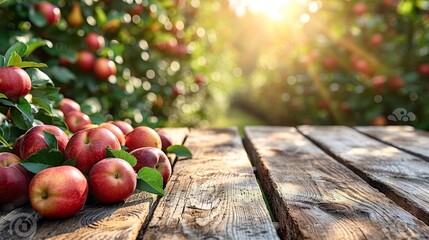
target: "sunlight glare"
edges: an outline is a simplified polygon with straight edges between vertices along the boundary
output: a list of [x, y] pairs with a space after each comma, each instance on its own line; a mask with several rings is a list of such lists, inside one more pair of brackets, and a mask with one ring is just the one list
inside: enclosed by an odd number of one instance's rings
[[[287, 15], [291, 14], [295, 14], [304, 6], [309, 6], [308, 0], [230, 0], [230, 4], [239, 16], [243, 16], [247, 11], [254, 13], [259, 13], [264, 15], [268, 17], [269, 19], [277, 21], [281, 21], [286, 19]], [[312, 10], [317, 12], [317, 5], [312, 5]]]

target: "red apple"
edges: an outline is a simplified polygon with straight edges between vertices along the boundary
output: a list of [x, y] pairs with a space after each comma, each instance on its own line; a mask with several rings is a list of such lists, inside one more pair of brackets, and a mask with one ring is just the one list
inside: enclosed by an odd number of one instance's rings
[[164, 186], [169, 180], [171, 175], [172, 169], [170, 161], [166, 155], [161, 149], [152, 147], [145, 147], [139, 148], [134, 150], [130, 153], [137, 159], [137, 163], [134, 169], [137, 173], [142, 167], [148, 167], [153, 168], [160, 172], [163, 178]]
[[95, 128], [82, 130], [76, 133], [70, 138], [69, 142], [66, 147], [65, 151], [65, 155], [66, 159], [76, 159], [76, 167], [80, 170], [85, 174], [88, 174], [93, 165], [106, 157], [106, 149], [107, 147], [118, 150], [121, 149], [121, 145], [115, 135], [107, 129], [98, 127], [99, 128]]
[[156, 131], [159, 135], [161, 139], [161, 143], [162, 147], [161, 146], [162, 151], [166, 153], [168, 147], [172, 145], [172, 140], [168, 134], [164, 131], [161, 129], [157, 129]]
[[31, 180], [31, 174], [21, 166], [19, 164], [21, 160], [19, 157], [12, 153], [6, 152], [1, 152], [0, 155], [0, 209], [7, 210], [9, 211], [16, 207], [21, 205], [28, 200], [28, 190], [29, 184]]
[[328, 70], [333, 70], [337, 65], [337, 60], [336, 62], [335, 58], [331, 57], [327, 57], [323, 59], [323, 66]]
[[138, 15], [142, 14], [144, 10], [144, 8], [142, 4], [135, 4], [132, 8], [128, 10], [128, 12], [131, 16]]
[[96, 128], [99, 127], [97, 124], [94, 124], [90, 123], [92, 124], [88, 124], [84, 126], [83, 126], [81, 130], [86, 129]]
[[104, 203], [116, 203], [124, 200], [131, 196], [136, 188], [137, 181], [136, 174], [130, 164], [122, 159], [118, 158], [107, 158], [98, 162], [91, 168], [88, 179], [90, 190], [90, 194], [98, 201]]
[[77, 53], [77, 64], [80, 69], [84, 71], [89, 71], [93, 68], [95, 60], [95, 59], [94, 55], [91, 52], [84, 50]]
[[7, 96], [10, 99], [15, 100], [26, 95], [30, 92], [32, 85], [31, 80], [28, 74], [22, 69], [18, 67], [0, 67], [0, 92]]
[[128, 151], [131, 151], [138, 148], [145, 147], [155, 147], [161, 149], [162, 145], [161, 139], [157, 132], [153, 129], [149, 127], [145, 126], [141, 126], [136, 128], [131, 132], [126, 135], [125, 145], [128, 149]]
[[340, 110], [345, 113], [351, 112], [350, 111], [350, 107], [348, 103], [346, 102], [341, 102], [340, 106]]
[[71, 111], [70, 113], [69, 111], [65, 117], [65, 121], [70, 131], [74, 133], [79, 131], [83, 129], [85, 125], [89, 124], [93, 123], [92, 122], [88, 115], [82, 112], [78, 111]]
[[45, 169], [36, 174], [32, 180], [29, 187], [29, 197], [32, 208], [38, 213], [44, 217], [49, 218], [56, 219], [69, 217], [74, 215], [84, 206], [88, 193], [88, 184], [84, 175], [76, 168], [72, 166], [59, 166]]
[[201, 86], [206, 84], [207, 80], [205, 76], [201, 74], [197, 75], [195, 78], [195, 82], [196, 84]]
[[386, 80], [386, 77], [384, 76], [375, 76], [370, 80], [372, 80], [373, 88], [375, 92], [381, 92], [384, 88]]
[[377, 116], [372, 119], [371, 124], [375, 126], [382, 126], [386, 125], [387, 121], [385, 117], [380, 115], [381, 116]]
[[99, 58], [95, 61], [94, 68], [94, 72], [97, 77], [104, 80], [107, 80], [110, 76], [115, 75], [116, 75], [116, 71], [117, 71], [115, 63], [111, 60], [106, 58], [101, 57], [103, 58]]
[[370, 45], [375, 47], [379, 47], [383, 42], [383, 35], [379, 33], [374, 33], [376, 34], [372, 35], [369, 41]]
[[390, 79], [389, 84], [390, 88], [393, 90], [399, 90], [403, 88], [405, 84], [404, 80], [398, 76], [394, 76]]
[[353, 65], [355, 69], [359, 72], [363, 74], [369, 75], [372, 71], [367, 61], [366, 61], [362, 59], [358, 59], [354, 61]]
[[58, 149], [63, 153], [68, 142], [68, 137], [66, 133], [58, 127], [51, 125], [38, 125], [40, 126], [35, 126], [31, 128], [26, 132], [21, 144], [20, 151], [20, 156], [24, 159], [28, 158], [32, 154], [40, 150], [48, 147], [45, 141], [44, 132], [47, 132], [53, 134], [57, 140], [58, 144]]
[[36, 11], [40, 12], [46, 19], [48, 23], [48, 24], [53, 25], [57, 23], [60, 20], [61, 16], [61, 12], [59, 8], [55, 5], [51, 3], [46, 1], [41, 1], [36, 7]]
[[70, 60], [62, 56], [60, 56], [58, 60], [59, 65], [67, 67], [70, 67], [72, 63], [71, 62]]
[[109, 123], [111, 123], [120, 128], [124, 135], [126, 135], [135, 129], [129, 124], [130, 123], [123, 121], [120, 120], [116, 121], [109, 121]]
[[429, 63], [422, 63], [424, 64], [420, 64], [418, 68], [419, 73], [422, 75], [429, 75]]
[[103, 123], [98, 126], [100, 127], [105, 128], [112, 132], [117, 138], [122, 146], [123, 145], [125, 144], [125, 136], [120, 128], [115, 125], [111, 123]]
[[67, 115], [69, 112], [76, 111], [80, 112], [81, 110], [80, 104], [73, 100], [69, 98], [64, 98], [60, 101], [58, 109], [59, 108], [64, 114], [65, 115]]
[[184, 90], [183, 86], [179, 85], [175, 85], [172, 87], [172, 91], [173, 95], [177, 96], [182, 95], [184, 94]]
[[321, 110], [325, 110], [329, 109], [329, 104], [328, 102], [323, 100], [319, 100], [317, 103], [317, 108]]
[[362, 2], [359, 2], [354, 5], [352, 10], [355, 15], [360, 16], [364, 14], [368, 11], [368, 8], [366, 4]]
[[96, 51], [99, 49], [104, 47], [105, 46], [105, 42], [104, 37], [101, 36], [96, 33], [92, 32], [91, 32], [87, 34], [85, 40], [86, 46], [90, 49], [94, 51]]

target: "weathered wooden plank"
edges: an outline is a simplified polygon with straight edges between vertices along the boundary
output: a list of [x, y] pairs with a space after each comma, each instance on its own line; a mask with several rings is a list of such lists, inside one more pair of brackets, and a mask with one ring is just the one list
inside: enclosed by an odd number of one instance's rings
[[[69, 240], [76, 239], [136, 239], [143, 225], [156, 206], [157, 200], [157, 195], [141, 192], [137, 192], [125, 201], [126, 202], [110, 205], [102, 204], [96, 205], [92, 204], [88, 204], [76, 215], [70, 218], [61, 220], [50, 220], [41, 218], [35, 214], [29, 205], [16, 209], [8, 213], [0, 213], [0, 239], [22, 239], [24, 232], [18, 228], [24, 226], [25, 222], [18, 222], [23, 219], [16, 216], [31, 216], [26, 221], [30, 221], [30, 231], [37, 230], [33, 236], [33, 239], [65, 239]], [[174, 144], [182, 144], [188, 131], [186, 128], [170, 128], [164, 130], [171, 136]]]
[[385, 194], [399, 205], [429, 225], [429, 163], [422, 159], [364, 135], [351, 128], [339, 126], [335, 127], [319, 127], [303, 126], [298, 129], [315, 142], [339, 161], [347, 166], [373, 186]]
[[410, 126], [388, 126], [384, 127], [372, 126], [367, 126], [363, 127], [354, 127], [359, 131], [365, 134], [378, 139], [381, 141], [408, 152], [418, 156], [427, 160], [429, 160], [429, 132], [417, 130]]
[[284, 239], [419, 239], [429, 237], [429, 227], [397, 205], [388, 198], [369, 185], [350, 170], [326, 154], [298, 132], [295, 128], [281, 127], [245, 127], [245, 144], [249, 153], [256, 165], [260, 179], [279, 223], [279, 231]]
[[143, 239], [278, 239], [276, 232], [264, 203], [262, 196], [251, 166], [236, 129], [209, 129], [203, 130], [191, 129], [185, 144], [194, 154], [193, 159], [185, 159], [177, 161], [174, 170], [174, 174], [167, 187], [166, 194], [160, 201], [149, 224]]

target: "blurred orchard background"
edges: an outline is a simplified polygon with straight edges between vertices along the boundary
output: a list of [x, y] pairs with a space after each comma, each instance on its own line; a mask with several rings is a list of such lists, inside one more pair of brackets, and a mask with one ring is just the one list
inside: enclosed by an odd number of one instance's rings
[[[48, 1], [60, 9], [61, 17], [55, 22], [46, 19], [39, 6], [42, 1], [0, 0], [0, 52], [4, 53], [11, 45], [19, 41], [38, 48], [28, 56], [29, 60], [46, 63], [48, 67], [39, 69], [53, 79], [53, 85], [48, 88], [50, 99], [39, 96], [38, 105], [48, 109], [64, 97], [71, 98], [80, 103], [83, 111], [90, 116], [93, 124], [112, 120], [126, 120], [134, 125], [165, 126], [215, 126], [257, 124], [293, 125], [306, 124], [384, 125], [389, 124], [406, 124], [429, 130], [429, 0], [329, 0], [325, 1], [303, 0], [119, 0]], [[107, 79], [95, 73], [91, 64], [84, 61], [105, 58], [112, 60], [116, 67], [116, 73]], [[92, 48], [86, 41], [91, 34], [104, 43], [98, 48]]]

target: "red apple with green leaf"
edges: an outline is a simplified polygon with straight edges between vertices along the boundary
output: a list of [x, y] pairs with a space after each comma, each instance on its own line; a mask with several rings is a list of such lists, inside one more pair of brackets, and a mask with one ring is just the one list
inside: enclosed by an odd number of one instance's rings
[[106, 158], [96, 163], [90, 170], [88, 179], [90, 190], [90, 194], [98, 201], [104, 203], [116, 203], [124, 200], [131, 196], [136, 188], [137, 181], [136, 174], [130, 164], [124, 160], [119, 158]]
[[120, 143], [116, 136], [110, 131], [104, 128], [96, 127], [98, 128], [85, 129], [80, 131], [76, 133], [70, 138], [69, 142], [66, 147], [65, 151], [65, 155], [66, 159], [76, 159], [76, 167], [85, 174], [88, 174], [93, 165], [99, 161], [105, 158], [107, 150], [105, 149], [107, 148], [119, 150], [121, 147]]
[[40, 126], [35, 126], [29, 129], [25, 134], [22, 141], [20, 149], [20, 156], [24, 159], [28, 158], [29, 156], [38, 151], [47, 148], [48, 146], [46, 143], [45, 135], [44, 132], [47, 132], [55, 136], [58, 144], [58, 149], [62, 152], [64, 152], [68, 141], [68, 135], [64, 131], [57, 127], [52, 125], [38, 125]]
[[138, 148], [145, 147], [155, 147], [161, 149], [162, 145], [161, 139], [157, 132], [153, 129], [149, 127], [145, 126], [141, 126], [136, 128], [132, 131], [126, 135], [125, 144], [125, 145], [128, 149], [126, 150], [131, 151]]
[[29, 197], [32, 208], [38, 213], [44, 217], [54, 219], [66, 218], [74, 215], [84, 206], [88, 193], [88, 185], [87, 180], [83, 174], [76, 168], [72, 166], [59, 166], [45, 169], [36, 174], [32, 180], [29, 187]]
[[22, 160], [19, 157], [12, 153], [6, 152], [1, 152], [0, 155], [0, 209], [9, 211], [16, 207], [21, 205], [28, 200], [28, 189], [31, 179], [31, 174], [19, 164]]
[[78, 111], [70, 111], [72, 112], [68, 112], [65, 116], [65, 121], [70, 131], [74, 133], [75, 132], [77, 132], [83, 129], [85, 125], [91, 124], [92, 122], [88, 115], [82, 112]]
[[3, 93], [8, 98], [12, 100], [17, 100], [18, 98], [26, 96], [30, 92], [32, 85], [31, 80], [28, 74], [22, 69], [18, 67], [0, 67], [0, 93]]
[[164, 185], [169, 181], [172, 171], [171, 163], [165, 153], [161, 149], [153, 147], [142, 147], [144, 148], [139, 148], [132, 151], [129, 153], [137, 159], [137, 164], [132, 168], [137, 172], [144, 167], [148, 167], [156, 169], [162, 176]]

